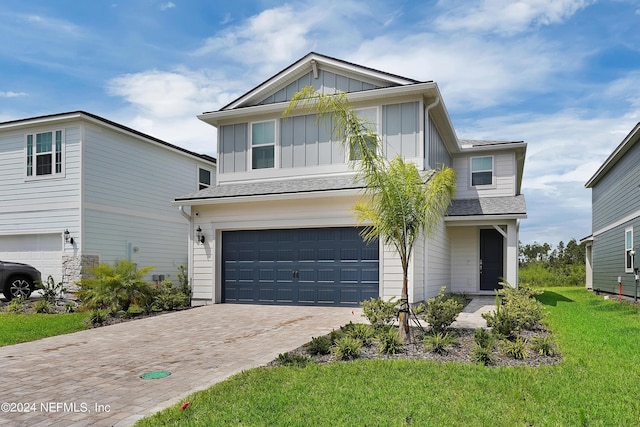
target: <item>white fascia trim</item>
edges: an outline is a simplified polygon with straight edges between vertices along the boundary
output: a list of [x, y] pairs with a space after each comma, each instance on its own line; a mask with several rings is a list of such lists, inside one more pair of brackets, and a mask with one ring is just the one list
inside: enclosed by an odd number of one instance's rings
[[[432, 96], [440, 96], [437, 86], [434, 82], [427, 82], [401, 86], [397, 86], [347, 93], [349, 101], [356, 102], [389, 97], [394, 95], [423, 94], [433, 91]], [[207, 123], [217, 127], [222, 120], [246, 117], [258, 114], [263, 114], [281, 112], [288, 105], [288, 101], [278, 103], [245, 107], [229, 110], [222, 110], [200, 114], [197, 118]]]
[[634, 212], [598, 230], [593, 232], [591, 238], [592, 238], [608, 231], [612, 230], [612, 229], [624, 224], [629, 221], [633, 220], [640, 217], [640, 209]]
[[362, 189], [350, 189], [346, 190], [340, 190], [320, 191], [301, 193], [285, 193], [261, 195], [239, 196], [234, 197], [212, 198], [179, 200], [172, 202], [173, 206], [193, 206], [214, 205], [249, 202], [256, 202], [278, 200], [307, 199], [334, 197], [349, 197], [362, 195]]
[[528, 215], [524, 214], [508, 214], [504, 215], [483, 215], [455, 216], [451, 217], [449, 216], [445, 216], [444, 221], [450, 223], [454, 223], [451, 225], [467, 225], [463, 222], [490, 221], [509, 220], [513, 220], [526, 219]]

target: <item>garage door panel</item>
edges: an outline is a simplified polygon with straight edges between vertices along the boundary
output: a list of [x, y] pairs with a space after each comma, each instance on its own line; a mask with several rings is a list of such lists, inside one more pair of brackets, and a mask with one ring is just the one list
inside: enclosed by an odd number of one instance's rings
[[378, 245], [376, 241], [368, 245], [360, 237], [358, 228], [341, 228], [231, 231], [222, 233], [223, 256], [223, 298], [225, 302], [269, 304], [286, 304], [357, 305], [362, 300], [378, 295]]
[[22, 235], [4, 236], [0, 236], [0, 259], [4, 261], [11, 261], [25, 263], [32, 265], [40, 271], [44, 281], [50, 274], [56, 282], [62, 281], [62, 236], [58, 233], [52, 234]]

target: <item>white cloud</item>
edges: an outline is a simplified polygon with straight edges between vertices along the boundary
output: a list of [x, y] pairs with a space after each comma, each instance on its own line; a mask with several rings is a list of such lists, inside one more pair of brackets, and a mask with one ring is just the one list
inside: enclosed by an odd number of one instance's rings
[[43, 31], [43, 30], [55, 35], [56, 39], [61, 34], [65, 34], [77, 37], [81, 36], [84, 32], [80, 27], [70, 22], [60, 19], [48, 16], [36, 15], [18, 15], [18, 20], [26, 22], [37, 28], [37, 31]]
[[177, 7], [176, 6], [176, 4], [172, 2], [167, 2], [160, 5], [160, 9], [161, 11], [165, 11], [169, 9]]
[[182, 68], [171, 71], [150, 70], [145, 72], [122, 75], [112, 79], [105, 86], [110, 95], [122, 97], [129, 105], [123, 117], [123, 123], [159, 138], [195, 151], [212, 154], [216, 151], [211, 141], [215, 141], [215, 129], [197, 120], [196, 115], [206, 111], [218, 109], [237, 97], [240, 92], [234, 91], [237, 85], [211, 72], [202, 71], [198, 72]]
[[27, 96], [27, 93], [23, 92], [5, 91], [0, 91], [0, 98], [11, 98], [18, 97]]
[[436, 27], [440, 30], [447, 31], [463, 31], [496, 33], [510, 35], [523, 32], [535, 27], [561, 23], [580, 10], [591, 4], [594, 0], [482, 0], [473, 2], [466, 0], [459, 2], [457, 7], [451, 8], [451, 0], [440, 0], [439, 6], [449, 9], [435, 20]]

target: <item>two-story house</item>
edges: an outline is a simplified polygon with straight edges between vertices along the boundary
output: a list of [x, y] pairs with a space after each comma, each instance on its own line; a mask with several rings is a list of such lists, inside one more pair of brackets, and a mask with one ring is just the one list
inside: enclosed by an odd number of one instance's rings
[[142, 266], [153, 265], [155, 269], [152, 274], [174, 279], [178, 266], [187, 264], [189, 223], [172, 205], [172, 200], [178, 195], [215, 185], [216, 161], [213, 157], [197, 154], [87, 112], [75, 111], [0, 123], [0, 260], [29, 263], [40, 270], [45, 281], [49, 274], [56, 280], [72, 284], [81, 277], [83, 269], [101, 262], [110, 263], [118, 259], [130, 259]]
[[435, 82], [422, 82], [321, 55], [312, 52], [216, 112], [206, 112], [198, 118], [217, 128], [218, 158], [217, 185], [177, 198], [174, 203], [191, 216], [193, 249], [189, 260], [194, 304], [224, 303], [354, 305], [367, 298], [400, 296], [403, 272], [396, 252], [380, 243], [363, 243], [352, 208], [362, 193], [362, 185], [354, 181], [350, 158], [332, 132], [332, 126], [310, 113], [282, 118], [290, 98], [305, 85], [325, 94], [347, 91], [349, 101], [358, 114], [376, 125], [383, 144], [384, 155], [390, 158], [398, 154], [414, 162], [423, 172], [446, 164], [457, 171], [457, 196], [435, 236], [420, 240], [411, 259], [409, 299], [412, 303], [436, 295], [442, 285], [455, 292], [493, 294], [501, 277], [517, 285], [518, 231], [519, 221], [527, 216], [523, 197], [520, 193], [526, 146], [523, 142], [470, 141], [458, 140], [438, 87]]
[[638, 123], [615, 149], [585, 185], [592, 192], [592, 234], [581, 241], [586, 244], [586, 287], [591, 289], [630, 296], [637, 298], [638, 293], [634, 269], [640, 267], [639, 258], [636, 254], [640, 249], [640, 245], [636, 244], [635, 229], [640, 229], [640, 123]]

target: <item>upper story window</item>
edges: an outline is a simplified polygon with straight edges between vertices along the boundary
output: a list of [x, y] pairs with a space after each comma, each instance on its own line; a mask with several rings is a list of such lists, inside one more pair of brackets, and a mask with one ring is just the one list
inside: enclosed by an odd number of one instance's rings
[[485, 156], [483, 157], [475, 157], [471, 158], [471, 186], [493, 185], [493, 156]]
[[[370, 147], [375, 147], [376, 143], [376, 138], [378, 137], [377, 120], [377, 108], [368, 108], [355, 110], [357, 115], [362, 120], [368, 133], [364, 135], [364, 143]], [[349, 155], [349, 160], [353, 161], [362, 159], [362, 152], [360, 147], [356, 146], [351, 148]]]
[[26, 135], [26, 173], [27, 177], [48, 176], [53, 176], [62, 175], [64, 170], [63, 141], [63, 133], [61, 129], [54, 131], [30, 134]]
[[629, 227], [625, 229], [625, 272], [629, 273], [634, 271], [634, 265], [633, 234], [633, 227]]
[[251, 123], [251, 155], [252, 169], [274, 168], [276, 132], [276, 123], [275, 119], [270, 121]]
[[198, 190], [202, 190], [210, 187], [211, 185], [211, 178], [212, 174], [210, 170], [205, 169], [201, 168], [198, 168]]

